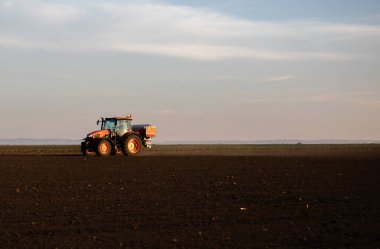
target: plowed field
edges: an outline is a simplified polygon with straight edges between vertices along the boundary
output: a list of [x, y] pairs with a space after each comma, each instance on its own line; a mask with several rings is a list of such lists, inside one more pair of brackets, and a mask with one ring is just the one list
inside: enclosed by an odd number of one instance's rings
[[114, 156], [106, 158], [81, 156], [75, 147], [0, 147], [0, 248], [7, 248], [380, 248], [380, 146], [321, 146], [236, 146], [231, 149], [227, 146], [160, 146], [137, 157]]

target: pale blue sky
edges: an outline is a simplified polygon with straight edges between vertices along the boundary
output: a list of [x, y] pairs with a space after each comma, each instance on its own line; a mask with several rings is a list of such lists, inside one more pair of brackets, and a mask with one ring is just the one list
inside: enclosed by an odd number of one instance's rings
[[380, 139], [380, 72], [380, 2], [372, 0], [362, 1], [298, 1], [294, 0], [280, 1], [231, 0], [211, 1], [51, 1], [44, 0], [14, 1], [0, 1], [0, 113], [4, 121], [0, 123], [0, 138], [82, 138], [90, 131], [96, 129], [95, 121], [101, 116], [133, 114], [137, 123], [152, 123], [158, 126], [158, 140], [250, 140], [273, 139]]

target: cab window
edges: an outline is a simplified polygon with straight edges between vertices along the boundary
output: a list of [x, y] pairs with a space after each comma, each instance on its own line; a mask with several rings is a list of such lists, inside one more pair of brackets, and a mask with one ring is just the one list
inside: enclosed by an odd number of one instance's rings
[[106, 119], [104, 125], [103, 129], [111, 129], [111, 130], [115, 129], [116, 124], [116, 120], [114, 119]]

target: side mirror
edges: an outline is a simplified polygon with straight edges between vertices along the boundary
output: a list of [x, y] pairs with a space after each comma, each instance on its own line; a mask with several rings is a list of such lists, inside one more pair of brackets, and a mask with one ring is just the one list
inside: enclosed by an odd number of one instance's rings
[[100, 120], [97, 120], [97, 125], [99, 125]]

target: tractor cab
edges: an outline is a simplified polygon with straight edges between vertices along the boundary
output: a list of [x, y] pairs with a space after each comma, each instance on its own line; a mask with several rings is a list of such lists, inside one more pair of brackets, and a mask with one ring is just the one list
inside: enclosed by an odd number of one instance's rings
[[101, 130], [107, 130], [111, 131], [111, 133], [115, 132], [119, 137], [123, 136], [126, 132], [131, 131], [132, 127], [131, 122], [132, 118], [128, 116], [126, 117], [121, 117], [107, 118], [99, 120], [97, 122], [98, 126], [101, 121]]

